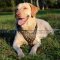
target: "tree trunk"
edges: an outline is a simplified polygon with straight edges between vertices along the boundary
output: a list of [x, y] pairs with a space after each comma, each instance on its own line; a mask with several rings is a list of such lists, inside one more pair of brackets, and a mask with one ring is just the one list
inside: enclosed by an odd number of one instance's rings
[[15, 12], [15, 4], [14, 0], [11, 0], [12, 7], [13, 15]]
[[44, 10], [45, 0], [41, 0], [42, 4], [42, 10]]
[[31, 0], [31, 5], [33, 2], [33, 0]]
[[39, 8], [39, 0], [36, 0], [36, 4]]

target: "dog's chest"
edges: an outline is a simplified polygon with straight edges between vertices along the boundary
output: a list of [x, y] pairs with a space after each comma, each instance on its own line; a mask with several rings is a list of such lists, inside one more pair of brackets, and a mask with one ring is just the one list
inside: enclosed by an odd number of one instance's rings
[[24, 30], [20, 31], [23, 36], [28, 43], [28, 44], [32, 46], [33, 45], [33, 41], [34, 41], [36, 37], [37, 27], [35, 27], [35, 30], [31, 33], [30, 33], [26, 30]]

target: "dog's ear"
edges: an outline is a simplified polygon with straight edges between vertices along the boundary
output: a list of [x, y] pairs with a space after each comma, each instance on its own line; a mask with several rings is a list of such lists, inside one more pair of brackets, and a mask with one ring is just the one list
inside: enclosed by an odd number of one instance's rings
[[36, 14], [39, 10], [39, 8], [31, 4], [30, 3], [31, 11], [31, 15], [32, 17], [36, 15]]

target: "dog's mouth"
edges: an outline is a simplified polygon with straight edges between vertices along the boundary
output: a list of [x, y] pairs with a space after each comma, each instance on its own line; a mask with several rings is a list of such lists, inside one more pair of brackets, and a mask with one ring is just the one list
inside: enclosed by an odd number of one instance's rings
[[18, 20], [22, 20], [26, 18], [17, 18]]
[[18, 25], [22, 25], [26, 23], [27, 19], [28, 18], [19, 18], [17, 19], [18, 21]]

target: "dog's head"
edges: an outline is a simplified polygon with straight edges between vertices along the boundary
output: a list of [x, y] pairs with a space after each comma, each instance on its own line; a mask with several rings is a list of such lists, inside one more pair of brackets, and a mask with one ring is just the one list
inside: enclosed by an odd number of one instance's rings
[[34, 17], [38, 11], [39, 9], [39, 8], [29, 3], [22, 3], [18, 4], [16, 11], [16, 17], [18, 21], [18, 25], [22, 25], [27, 21], [29, 17]]

